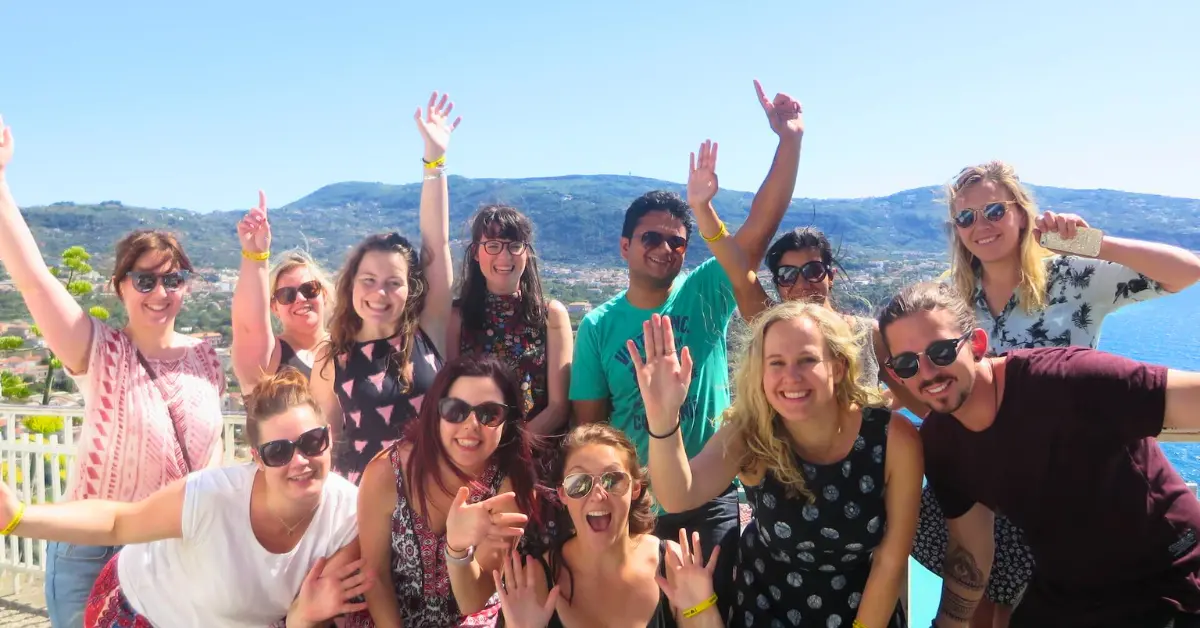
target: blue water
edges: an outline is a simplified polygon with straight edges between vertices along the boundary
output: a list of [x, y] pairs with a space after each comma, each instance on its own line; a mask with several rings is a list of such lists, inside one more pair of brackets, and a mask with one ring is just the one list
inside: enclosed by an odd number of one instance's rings
[[[1138, 360], [1190, 371], [1200, 371], [1200, 285], [1180, 293], [1125, 307], [1104, 319], [1098, 348]], [[912, 626], [928, 626], [932, 621], [940, 598], [941, 580], [910, 559], [910, 621]], [[1200, 443], [1161, 443], [1162, 447], [1175, 467], [1186, 480], [1200, 483]]]

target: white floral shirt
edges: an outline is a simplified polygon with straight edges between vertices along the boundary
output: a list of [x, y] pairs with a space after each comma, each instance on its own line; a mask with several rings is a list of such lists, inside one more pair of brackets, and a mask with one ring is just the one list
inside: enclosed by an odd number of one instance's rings
[[1086, 346], [1094, 348], [1098, 345], [1104, 317], [1127, 304], [1150, 300], [1166, 293], [1160, 284], [1127, 267], [1109, 261], [1073, 256], [1054, 255], [1046, 258], [1047, 274], [1047, 305], [1042, 311], [1028, 314], [1021, 309], [1015, 292], [998, 317], [991, 314], [981, 282], [977, 283], [974, 303], [979, 326], [989, 332], [991, 351], [1002, 353], [1015, 349], [1054, 346]]

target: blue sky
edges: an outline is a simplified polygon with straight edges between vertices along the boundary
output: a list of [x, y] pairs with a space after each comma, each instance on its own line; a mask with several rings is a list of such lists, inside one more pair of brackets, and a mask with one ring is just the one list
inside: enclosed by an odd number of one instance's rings
[[21, 204], [117, 199], [132, 205], [203, 210], [247, 208], [262, 187], [274, 206], [290, 202], [328, 183], [351, 180], [403, 183], [419, 180], [421, 143], [410, 116], [433, 89], [450, 92], [464, 118], [448, 157], [453, 173], [477, 177], [521, 177], [584, 173], [625, 173], [681, 181], [686, 175], [688, 152], [709, 136], [721, 144], [719, 171], [725, 189], [755, 190], [769, 165], [775, 141], [755, 100], [751, 79], [761, 79], [769, 93], [786, 90], [804, 103], [808, 128], [797, 196], [872, 196], [944, 181], [965, 164], [993, 158], [1012, 160], [1026, 182], [1073, 187], [1100, 187], [1200, 198], [1200, 41], [1195, 36], [1200, 4], [1192, 0], [1108, 3], [1074, 1], [936, 2], [622, 2], [425, 3], [280, 1], [179, 3], [128, 0], [115, 2], [0, 3], [0, 38], [4, 43], [0, 112], [14, 129], [19, 147], [8, 177]]

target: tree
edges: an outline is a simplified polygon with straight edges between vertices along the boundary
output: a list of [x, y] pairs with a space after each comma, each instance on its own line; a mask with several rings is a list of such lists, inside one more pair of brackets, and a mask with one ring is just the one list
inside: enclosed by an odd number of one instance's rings
[[[62, 281], [70, 294], [83, 305], [83, 298], [91, 294], [94, 289], [93, 284], [83, 278], [94, 271], [88, 262], [92, 256], [81, 246], [70, 246], [60, 255], [61, 264], [50, 268], [51, 273]], [[56, 371], [62, 367], [62, 362], [48, 349], [49, 360], [42, 401], [42, 405], [48, 405]], [[100, 320], [108, 320], [110, 314], [107, 309], [101, 306], [93, 306], [87, 309], [90, 315]], [[41, 331], [34, 324], [31, 329], [36, 336], [41, 337]]]

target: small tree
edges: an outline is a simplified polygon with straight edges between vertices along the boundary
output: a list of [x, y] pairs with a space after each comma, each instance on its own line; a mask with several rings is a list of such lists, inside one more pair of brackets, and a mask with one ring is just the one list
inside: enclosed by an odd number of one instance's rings
[[[93, 292], [94, 288], [93, 284], [82, 278], [93, 272], [93, 268], [88, 262], [91, 256], [82, 246], [71, 246], [60, 255], [61, 264], [50, 268], [51, 273], [62, 281], [70, 294], [82, 303], [82, 299]], [[48, 349], [49, 359], [42, 402], [43, 405], [48, 405], [56, 371], [62, 367], [62, 362]], [[101, 306], [92, 306], [87, 310], [90, 315], [101, 320], [108, 320], [110, 315], [107, 309]], [[37, 325], [32, 325], [32, 333], [41, 338], [41, 333]]]
[[[0, 371], [0, 399], [23, 401], [33, 394], [27, 383], [19, 376], [9, 371]], [[8, 353], [22, 349], [24, 345], [24, 339], [17, 336], [0, 336], [0, 354]]]

